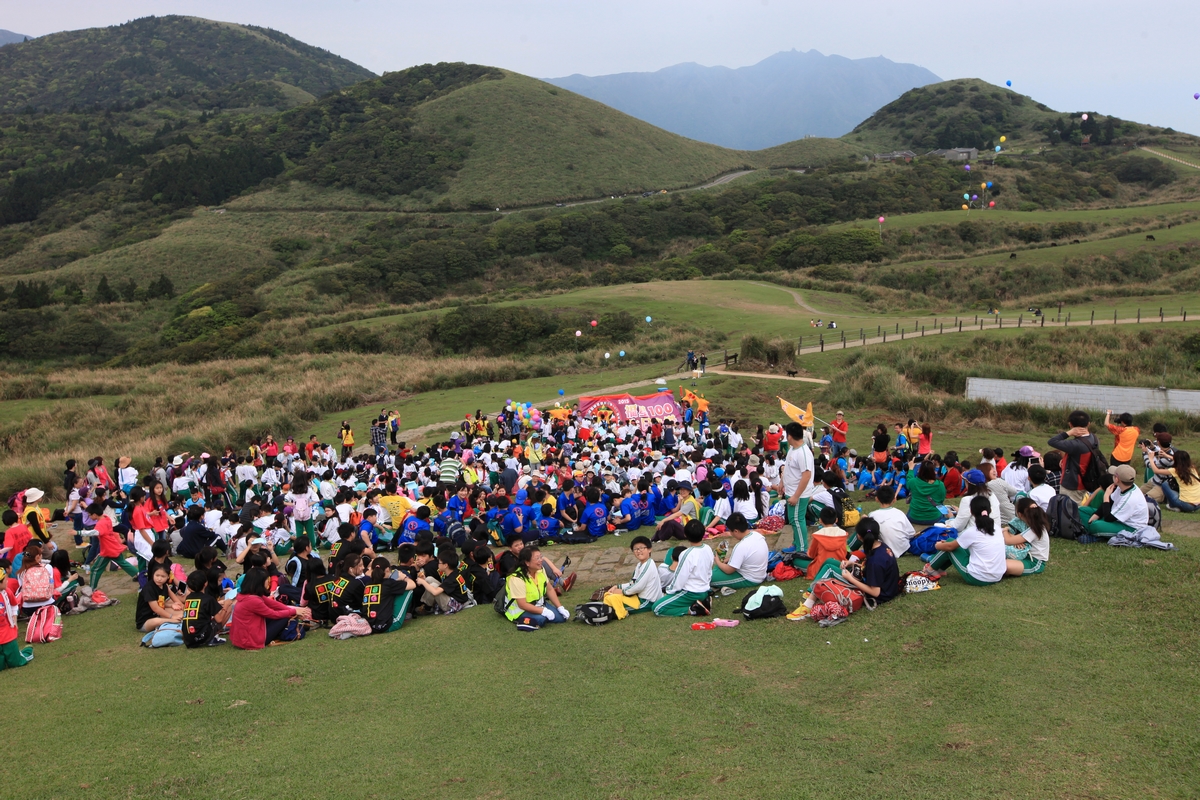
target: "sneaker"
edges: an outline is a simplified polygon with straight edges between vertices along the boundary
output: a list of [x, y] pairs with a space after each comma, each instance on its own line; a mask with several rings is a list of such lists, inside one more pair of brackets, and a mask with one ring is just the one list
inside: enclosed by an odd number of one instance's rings
[[792, 612], [786, 615], [786, 619], [792, 621], [799, 621], [809, 617], [809, 609], [802, 605]]
[[209, 647], [216, 646], [226, 643], [227, 640], [218, 636], [212, 639], [208, 644]]
[[725, 597], [730, 596], [736, 594], [736, 590], [731, 587], [722, 587], [720, 591], [721, 596]]
[[565, 593], [569, 592], [575, 583], [578, 574], [573, 572], [563, 581], [563, 585], [562, 592]]

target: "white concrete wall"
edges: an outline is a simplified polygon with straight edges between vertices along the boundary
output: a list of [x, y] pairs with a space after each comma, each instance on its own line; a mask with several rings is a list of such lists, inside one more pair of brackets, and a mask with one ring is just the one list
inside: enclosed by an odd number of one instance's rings
[[1074, 408], [1097, 410], [1111, 409], [1118, 413], [1125, 412], [1136, 413], [1153, 410], [1173, 410], [1200, 415], [1200, 391], [1126, 387], [1080, 384], [1047, 383], [971, 377], [967, 379], [966, 397], [970, 399], [986, 400], [993, 404], [1024, 403], [1036, 406]]

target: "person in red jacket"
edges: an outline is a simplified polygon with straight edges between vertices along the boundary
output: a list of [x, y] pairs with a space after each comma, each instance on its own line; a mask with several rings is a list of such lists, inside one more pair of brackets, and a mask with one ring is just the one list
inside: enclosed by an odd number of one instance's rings
[[837, 411], [835, 419], [831, 425], [832, 433], [832, 455], [836, 458], [842, 450], [846, 449], [847, 445], [848, 423], [845, 419], [843, 411]]
[[99, 555], [90, 566], [90, 578], [89, 583], [92, 589], [96, 589], [101, 578], [110, 563], [114, 563], [136, 580], [138, 573], [137, 568], [129, 563], [130, 555], [121, 536], [114, 531], [112, 519], [104, 513], [105, 504], [97, 502], [88, 507], [88, 514], [97, 520], [95, 534], [99, 541]]
[[269, 578], [265, 570], [256, 568], [246, 572], [241, 589], [234, 606], [229, 638], [229, 642], [236, 648], [247, 650], [261, 649], [272, 644], [283, 644], [281, 637], [291, 619], [303, 619], [306, 609], [286, 605], [268, 597]]

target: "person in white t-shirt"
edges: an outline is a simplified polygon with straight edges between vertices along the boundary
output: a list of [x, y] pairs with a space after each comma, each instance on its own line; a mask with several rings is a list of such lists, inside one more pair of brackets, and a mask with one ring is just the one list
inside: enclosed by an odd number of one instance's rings
[[1028, 470], [1028, 476], [1031, 487], [1027, 495], [1036, 502], [1043, 512], [1048, 512], [1049, 501], [1056, 493], [1053, 487], [1046, 484], [1047, 474], [1044, 467], [1033, 463]]
[[[935, 544], [936, 549], [949, 554], [951, 563], [970, 585], [984, 585], [998, 583], [1005, 575], [1018, 576], [1024, 573], [1024, 565], [1021, 561], [1006, 558], [1005, 540], [1003, 533], [995, 529], [1000, 526], [993, 516], [991, 497], [976, 495], [970, 499], [970, 522], [955, 540], [941, 541]], [[935, 557], [934, 561], [935, 567], [939, 559]]]
[[789, 449], [781, 471], [782, 495], [786, 502], [786, 518], [792, 530], [792, 545], [782, 550], [786, 552], [808, 552], [808, 531], [805, 519], [809, 503], [815, 490], [814, 479], [814, 464], [812, 452], [804, 444], [804, 428], [798, 423], [792, 422], [785, 426]]
[[1041, 572], [1049, 559], [1050, 551], [1049, 519], [1036, 501], [1029, 497], [1023, 497], [1017, 499], [1016, 508], [1017, 517], [1028, 527], [1018, 535], [1006, 530], [1004, 538], [1007, 546], [1007, 557], [1024, 561], [1026, 565], [1025, 574]]
[[911, 522], [903, 511], [893, 506], [896, 492], [894, 486], [883, 486], [877, 492], [876, 497], [881, 507], [867, 515], [876, 521], [880, 528], [881, 539], [885, 546], [889, 548], [894, 556], [898, 558], [908, 551], [911, 539], [917, 535]]
[[769, 548], [765, 539], [759, 531], [749, 530], [746, 518], [741, 513], [733, 512], [726, 521], [726, 529], [736, 541], [727, 563], [719, 556], [715, 556], [711, 579], [711, 587], [722, 589], [722, 594], [730, 594], [737, 589], [758, 586], [766, 579], [769, 556]]

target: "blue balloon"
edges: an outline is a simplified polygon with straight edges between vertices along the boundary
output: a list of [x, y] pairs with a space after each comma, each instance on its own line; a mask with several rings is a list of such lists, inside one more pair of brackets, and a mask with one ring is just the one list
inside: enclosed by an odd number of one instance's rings
[[993, 183], [989, 181], [989, 182], [986, 183], [988, 189], [992, 188], [993, 184]]
[[624, 357], [626, 354], [624, 350], [620, 350], [622, 351], [619, 351], [619, 357]]
[[645, 320], [647, 323], [651, 323], [652, 322], [652, 318], [651, 316], [647, 316], [646, 315]]
[[564, 389], [560, 389], [559, 388], [558, 393], [560, 396], [564, 396], [565, 395], [565, 391]]
[[995, 147], [995, 152], [999, 153], [1001, 150], [1001, 146], [997, 145]]
[[969, 200], [970, 198], [969, 194], [964, 194], [963, 197], [964, 200]]
[[1011, 80], [1007, 80], [1006, 82], [1006, 86], [1010, 87], [1012, 86], [1012, 82]]

